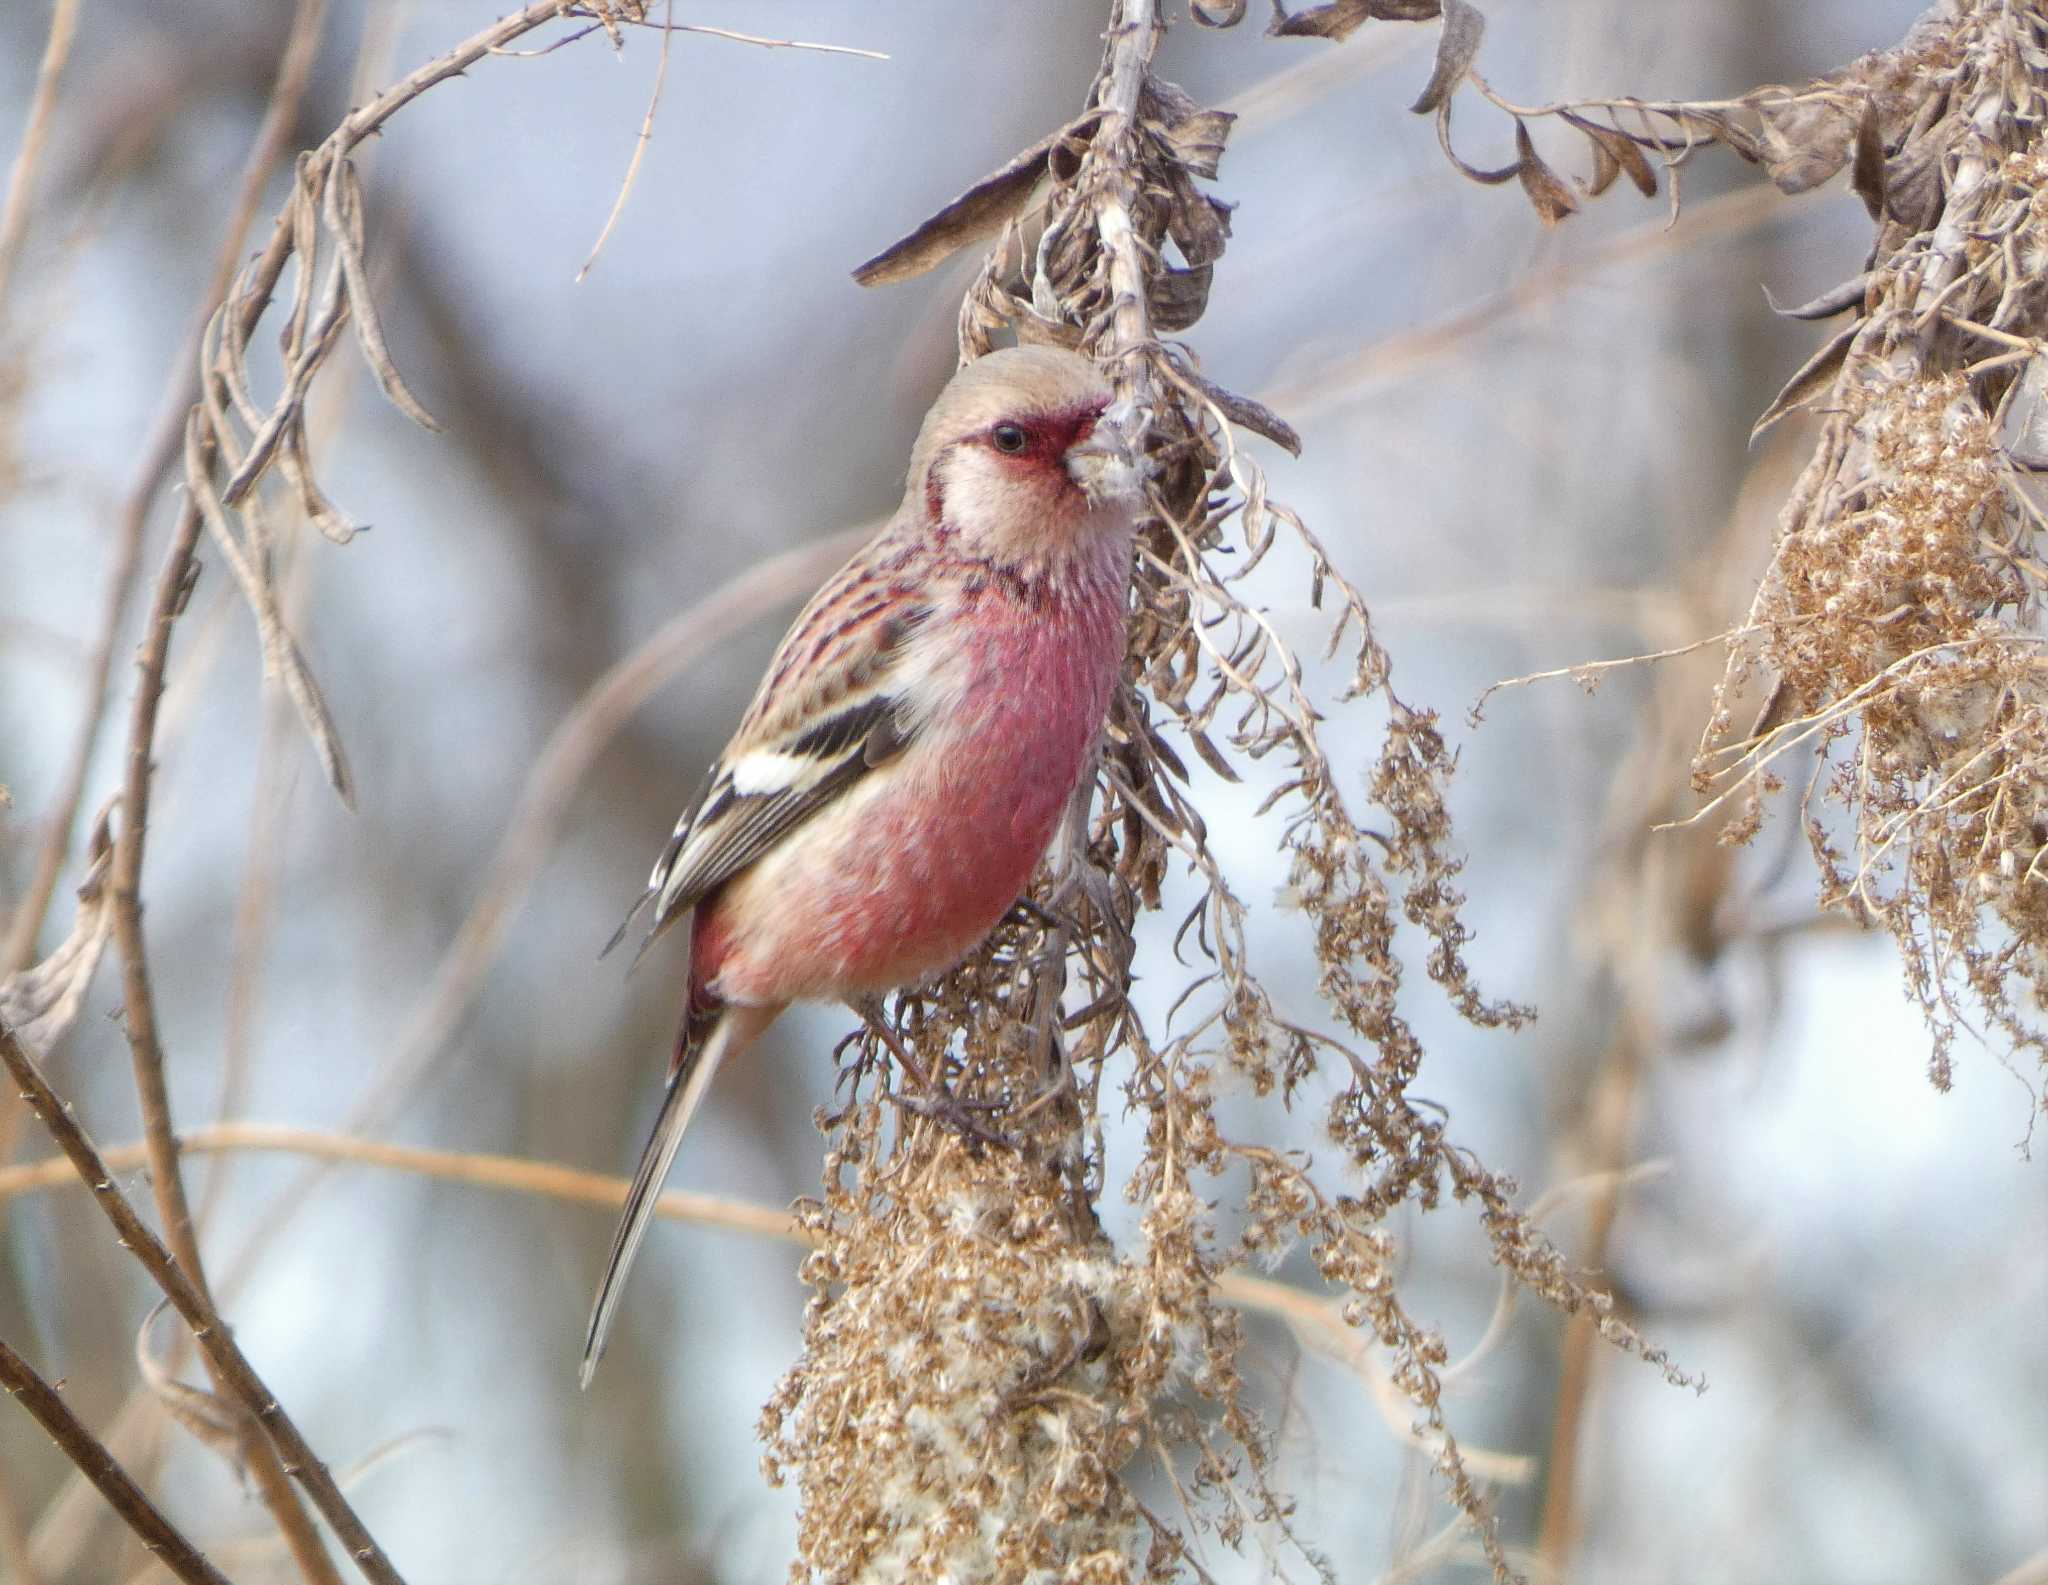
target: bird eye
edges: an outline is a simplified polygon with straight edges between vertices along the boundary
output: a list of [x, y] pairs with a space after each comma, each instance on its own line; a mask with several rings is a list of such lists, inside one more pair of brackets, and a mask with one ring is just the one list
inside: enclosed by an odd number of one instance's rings
[[1014, 423], [1003, 423], [995, 426], [991, 433], [991, 441], [999, 452], [1014, 456], [1024, 451], [1028, 443], [1028, 437], [1024, 429]]

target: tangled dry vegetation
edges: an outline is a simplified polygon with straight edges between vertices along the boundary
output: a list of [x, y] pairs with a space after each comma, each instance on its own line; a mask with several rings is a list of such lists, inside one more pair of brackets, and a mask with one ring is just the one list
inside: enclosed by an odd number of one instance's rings
[[[1441, 1111], [1411, 1094], [1424, 1055], [1402, 1008], [1411, 977], [1398, 943], [1422, 940], [1425, 976], [1474, 1025], [1518, 1026], [1526, 1010], [1487, 999], [1466, 971], [1459, 858], [1445, 804], [1453, 761], [1433, 713], [1401, 700], [1367, 606], [1239, 444], [1247, 431], [1298, 450], [1283, 419], [1209, 381], [1180, 335], [1199, 321], [1232, 229], [1232, 208], [1210, 195], [1231, 125], [1150, 70], [1165, 21], [1151, 0], [1113, 0], [1102, 65], [1081, 112], [857, 273], [871, 285], [909, 278], [972, 242], [991, 248], [959, 315], [963, 357], [1010, 336], [1089, 350], [1148, 420], [1154, 516], [1139, 546], [1128, 664], [1097, 775], [1032, 896], [976, 957], [940, 985], [896, 999], [895, 1034], [1006, 1137], [994, 1145], [897, 1109], [875, 1032], [848, 1039], [820, 1197], [805, 1205], [806, 1346], [762, 1416], [768, 1476], [800, 1491], [799, 1580], [1138, 1581], [1202, 1576], [1196, 1539], [1264, 1545], [1275, 1569], [1333, 1575], [1275, 1480], [1271, 1439], [1248, 1401], [1230, 1273], [1305, 1246], [1341, 1320], [1381, 1350], [1445, 1485], [1503, 1579], [1513, 1567], [1491, 1530], [1486, 1492], [1442, 1416], [1447, 1344], [1402, 1298], [1391, 1214], [1453, 1201], [1473, 1209], [1504, 1274], [1683, 1383], [1515, 1205], [1516, 1188], [1459, 1144]], [[2038, 278], [2048, 254], [2048, 158], [2033, 148], [2048, 41], [2030, 8], [1950, 0], [1897, 48], [1818, 83], [1709, 104], [1628, 100], [1520, 108], [1476, 73], [1483, 24], [1463, 0], [1339, 0], [1275, 18], [1270, 32], [1338, 41], [1368, 22], [1441, 21], [1436, 67], [1418, 103], [1465, 176], [1519, 187], [1547, 223], [1626, 178], [1648, 196], [1706, 145], [1728, 147], [1794, 191], [1849, 168], [1880, 229], [1866, 272], [1802, 313], [1854, 315], [1781, 399], [1825, 414], [1818, 451], [1793, 500], [1700, 757], [1701, 786], [1754, 801], [1793, 750], [1817, 751], [1804, 809], [1830, 900], [1886, 923], [1935, 1029], [1938, 1076], [1962, 1018], [1956, 986], [2014, 1043], [2045, 1050], [2027, 1008], [2047, 969], [2048, 727], [2037, 647], [2034, 467], [2048, 466]], [[416, 417], [373, 305], [356, 148], [418, 94], [565, 14], [614, 33], [651, 20], [644, 4], [610, 0], [593, 11], [531, 5], [367, 102], [299, 163], [291, 200], [211, 321], [182, 448], [189, 502], [160, 579], [122, 835], [91, 873], [93, 937], [10, 989], [9, 1015], [70, 1022], [78, 958], [108, 939], [100, 895], [134, 898], [148, 786], [152, 699], [200, 533], [209, 535], [259, 622], [266, 655], [346, 799], [348, 762], [277, 598], [268, 512], [295, 510], [337, 542], [351, 530], [314, 481], [304, 398], [349, 325], [387, 397]], [[1208, 845], [1189, 757], [1228, 780], [1250, 762], [1286, 767], [1262, 810], [1311, 930], [1329, 1028], [1288, 1021], [1271, 1002], [1247, 946], [1245, 907]], [[1301, 664], [1239, 587], [1268, 555], [1292, 559], [1352, 669], [1345, 718], [1384, 726], [1378, 761], [1361, 787], [1334, 775]], [[1218, 1094], [1250, 1091], [1269, 1121], [1315, 1082], [1330, 1091], [1318, 1160], [1219, 1121]], [[1188, 973], [1169, 1019], [1149, 1025], [1128, 1000], [1137, 934], [1167, 930]], [[1452, 152], [1451, 106], [1466, 88], [1514, 120], [1515, 162], [1481, 170]], [[282, 390], [259, 400], [246, 352], [289, 266]], [[161, 1216], [190, 1245], [167, 1109], [151, 1116]], [[1537, 152], [1532, 123], [1583, 141], [1591, 179], [1567, 180]], [[114, 930], [129, 971], [130, 1033], [147, 1001], [138, 914]], [[1112, 1165], [1102, 1123], [1119, 1106], [1141, 1121], [1139, 1158]], [[1762, 720], [1735, 737], [1740, 688], [1759, 667], [1774, 679]], [[258, 1446], [259, 1391], [228, 1369], [219, 1390]], [[1139, 1237], [1117, 1248], [1097, 1216], [1112, 1193], [1137, 1207]], [[1200, 899], [1182, 919], [1155, 919], [1172, 872], [1192, 875]], [[1175, 1500], [1161, 1511], [1140, 1500], [1140, 1454], [1154, 1455]], [[1194, 21], [1229, 27], [1245, 0], [1191, 0]], [[161, 1087], [162, 1053], [138, 1048], [138, 1073]], [[202, 1283], [185, 1318], [203, 1330], [212, 1312]]]

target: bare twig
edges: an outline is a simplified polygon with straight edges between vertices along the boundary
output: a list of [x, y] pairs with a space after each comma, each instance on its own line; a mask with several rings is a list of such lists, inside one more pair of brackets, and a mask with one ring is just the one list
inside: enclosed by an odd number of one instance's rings
[[[326, 0], [300, 0], [280, 59], [265, 113], [238, 178], [235, 201], [190, 329], [173, 358], [166, 389], [118, 515], [101, 622], [84, 690], [85, 706], [24, 899], [9, 920], [5, 947], [0, 949], [0, 974], [28, 964], [70, 846], [88, 771], [105, 715], [112, 658], [135, 586], [142, 539], [150, 508], [179, 448], [187, 412], [197, 393], [197, 359], [201, 333], [228, 287], [264, 187], [296, 124], [317, 51]], [[12, 1107], [0, 1107], [0, 1159], [6, 1155], [15, 1123]]]
[[71, 1411], [60, 1395], [4, 1342], [0, 1340], [0, 1387], [14, 1397], [103, 1495], [118, 1515], [130, 1526], [158, 1563], [187, 1585], [228, 1585], [228, 1581], [170, 1522], [133, 1481], [121, 1465]]
[[[131, 729], [122, 819], [109, 882], [115, 937], [122, 957], [126, 1030], [145, 1135], [151, 1150], [151, 1182], [171, 1250], [206, 1312], [213, 1312], [173, 1136], [164, 1056], [159, 1037], [142, 928], [140, 886], [153, 772], [153, 741], [172, 629], [187, 594], [187, 575], [201, 522], [196, 506], [188, 499], [181, 514], [159, 583], [141, 663]], [[244, 1399], [253, 1432], [243, 1438], [247, 1465], [305, 1577], [319, 1585], [339, 1585], [339, 1576], [291, 1487], [283, 1461], [253, 1426], [263, 1420], [259, 1403]], [[230, 1385], [214, 1368], [217, 1385]]]
[[[260, 1426], [274, 1446], [283, 1470], [302, 1485], [313, 1504], [328, 1521], [367, 1580], [377, 1585], [403, 1585], [402, 1579], [354, 1511], [329, 1472], [246, 1357], [204, 1293], [139, 1216], [90, 1141], [9, 1028], [0, 1025], [0, 1061], [19, 1085], [25, 1102], [57, 1143], [81, 1181], [87, 1184], [120, 1237], [183, 1318], [224, 1389]], [[149, 1140], [147, 1152], [152, 1162], [161, 1151], [161, 1140]]]
[[656, 74], [649, 101], [620, 190], [593, 246], [574, 279], [580, 284], [587, 278], [623, 212], [635, 183], [651, 139], [655, 120], [668, 73], [673, 35], [673, 0], [667, 0], [669, 26], [663, 28]]
[[[335, 1164], [374, 1167], [431, 1179], [614, 1211], [624, 1202], [628, 1179], [515, 1156], [425, 1149], [295, 1126], [236, 1121], [197, 1128], [179, 1137], [182, 1151], [193, 1155], [244, 1153], [283, 1154]], [[1399, 1418], [1401, 1399], [1371, 1356], [1370, 1342], [1344, 1323], [1330, 1299], [1284, 1283], [1234, 1272], [1217, 1277], [1217, 1294], [1229, 1305], [1278, 1317], [1308, 1343], [1361, 1377], [1386, 1413]], [[669, 1189], [658, 1198], [657, 1217], [814, 1246], [817, 1238], [792, 1213], [723, 1196]], [[19, 1195], [76, 1183], [79, 1178], [67, 1160], [54, 1159], [0, 1169], [0, 1204]], [[1466, 1447], [1462, 1454], [1478, 1473], [1503, 1482], [1524, 1482], [1535, 1472], [1533, 1459]], [[101, 1158], [108, 1171], [124, 1172], [147, 1163], [147, 1146], [135, 1142], [108, 1148]], [[1403, 1423], [1399, 1431], [1424, 1446], [1430, 1445]]]

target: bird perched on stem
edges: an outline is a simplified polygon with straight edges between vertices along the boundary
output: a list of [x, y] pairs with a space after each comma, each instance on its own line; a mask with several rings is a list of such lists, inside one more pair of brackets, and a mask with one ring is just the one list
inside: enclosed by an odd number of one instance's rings
[[1133, 442], [1100, 374], [1084, 356], [1047, 346], [992, 351], [955, 374], [926, 417], [912, 452], [904, 500], [886, 527], [815, 595], [786, 634], [748, 711], [662, 852], [633, 916], [652, 908], [648, 939], [687, 921], [690, 943], [687, 1002], [660, 1111], [633, 1181], [589, 1323], [581, 1377], [587, 1386], [616, 1313], [621, 1291], [684, 1131], [720, 1063], [751, 1044], [793, 1000], [863, 1001], [933, 977], [960, 962], [1009, 910], [1031, 878], [1093, 753], [1123, 657], [1132, 539], [1144, 492]]

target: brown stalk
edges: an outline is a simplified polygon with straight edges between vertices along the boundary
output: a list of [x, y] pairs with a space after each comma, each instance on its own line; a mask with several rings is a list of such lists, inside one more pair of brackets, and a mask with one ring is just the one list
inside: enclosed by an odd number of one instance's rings
[[[9, 1028], [0, 1025], [0, 1061], [20, 1087], [25, 1102], [49, 1132], [81, 1180], [89, 1186], [123, 1243], [137, 1258], [186, 1323], [224, 1390], [252, 1416], [273, 1445], [283, 1470], [303, 1486], [316, 1509], [327, 1519], [364, 1575], [376, 1585], [403, 1585], [402, 1579], [359, 1519], [329, 1472], [246, 1357], [206, 1295], [159, 1238], [145, 1224], [78, 1123]], [[152, 1162], [161, 1150], [161, 1141], [149, 1141], [146, 1150]]]
[[[157, 591], [142, 659], [131, 728], [121, 824], [109, 884], [114, 917], [114, 936], [122, 959], [126, 1032], [149, 1157], [150, 1180], [168, 1244], [211, 1326], [221, 1327], [207, 1287], [178, 1157], [142, 927], [140, 889], [153, 770], [152, 749], [172, 629], [188, 592], [187, 577], [200, 525], [199, 511], [189, 500], [181, 512]], [[339, 1575], [290, 1484], [284, 1462], [253, 1426], [240, 1442], [250, 1472], [304, 1576], [317, 1585], [339, 1585]], [[262, 1400], [244, 1396], [242, 1403], [255, 1422], [263, 1421]], [[215, 1368], [210, 1368], [219, 1389], [233, 1385]]]
[[[296, 124], [316, 54], [327, 0], [299, 0], [262, 121], [240, 174], [230, 218], [192, 324], [173, 359], [165, 393], [118, 515], [99, 635], [88, 668], [84, 712], [23, 901], [11, 917], [4, 946], [0, 948], [0, 973], [13, 972], [29, 963], [72, 840], [89, 767], [106, 711], [107, 689], [117, 637], [132, 597], [149, 510], [179, 448], [186, 414], [197, 394], [196, 366], [201, 332], [227, 290], [265, 185]], [[8, 1154], [17, 1120], [11, 1107], [0, 1111], [0, 1160]]]
[[102, 1494], [112, 1508], [127, 1523], [158, 1563], [186, 1585], [230, 1585], [226, 1578], [170, 1522], [47, 1382], [4, 1342], [0, 1340], [0, 1387], [16, 1399]]
[[[622, 1205], [629, 1181], [617, 1176], [502, 1154], [433, 1150], [295, 1126], [249, 1122], [226, 1122], [195, 1129], [179, 1137], [182, 1152], [195, 1155], [278, 1154], [400, 1172], [428, 1179], [615, 1211]], [[1364, 1380], [1403, 1436], [1412, 1436], [1404, 1405], [1375, 1367], [1368, 1341], [1344, 1322], [1329, 1298], [1282, 1282], [1233, 1272], [1219, 1274], [1215, 1291], [1226, 1304], [1279, 1318], [1304, 1342]], [[657, 1201], [657, 1217], [815, 1247], [816, 1236], [792, 1213], [728, 1197], [670, 1189]], [[69, 1162], [56, 1158], [0, 1169], [0, 1202], [79, 1181]], [[1463, 1447], [1463, 1458], [1487, 1478], [1516, 1483], [1530, 1479], [1530, 1458]], [[100, 1157], [109, 1171], [123, 1174], [147, 1163], [147, 1147], [138, 1141], [107, 1148]]]

